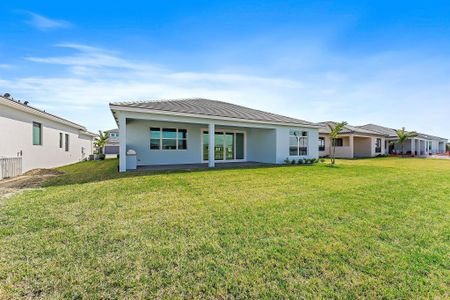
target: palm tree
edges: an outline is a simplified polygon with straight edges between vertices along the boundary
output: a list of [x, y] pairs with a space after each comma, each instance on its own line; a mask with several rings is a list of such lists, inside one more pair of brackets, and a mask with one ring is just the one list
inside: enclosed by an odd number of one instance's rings
[[330, 129], [330, 138], [332, 142], [332, 151], [330, 157], [331, 155], [331, 165], [334, 165], [335, 163], [336, 140], [338, 135], [342, 130], [348, 123], [344, 121], [337, 123], [327, 124]]
[[403, 158], [404, 156], [404, 143], [410, 138], [417, 136], [417, 133], [413, 131], [411, 132], [407, 132], [405, 129], [405, 127], [400, 128], [402, 129], [395, 130], [398, 140], [394, 143], [402, 145], [401, 146], [401, 152]]
[[103, 154], [103, 149], [106, 145], [108, 141], [108, 133], [104, 132], [103, 133], [100, 129], [99, 132], [99, 134], [94, 143], [94, 144], [97, 149], [99, 155], [102, 156]]

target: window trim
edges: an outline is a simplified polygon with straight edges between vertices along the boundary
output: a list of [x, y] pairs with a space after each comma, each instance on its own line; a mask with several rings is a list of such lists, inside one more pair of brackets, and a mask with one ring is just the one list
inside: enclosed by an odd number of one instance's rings
[[[300, 157], [304, 157], [309, 155], [309, 131], [305, 130], [291, 128], [289, 129], [288, 138], [288, 156]], [[297, 154], [291, 154], [291, 138], [294, 137], [297, 139], [297, 146], [296, 148]], [[301, 132], [302, 136], [298, 137], [294, 134], [293, 136], [290, 131], [296, 131]], [[306, 147], [300, 147], [300, 141], [301, 139], [305, 140], [306, 138]], [[305, 154], [301, 154], [300, 149], [301, 148], [306, 148], [306, 152]]]
[[[34, 121], [32, 123], [32, 145], [35, 146], [42, 146], [43, 144], [43, 128], [42, 123], [41, 123]], [[39, 143], [37, 144], [35, 144], [34, 137], [34, 131], [35, 125], [39, 125]]]
[[[188, 131], [190, 131], [186, 128], [182, 128], [176, 127], [177, 128], [171, 127], [162, 127], [153, 126], [149, 127], [149, 150], [152, 151], [187, 151], [188, 149]], [[154, 138], [151, 137], [151, 133], [152, 129], [159, 129], [160, 134], [159, 141], [159, 149], [152, 149], [151, 146], [151, 140], [156, 140], [158, 139]], [[163, 149], [162, 146], [163, 146], [162, 141], [164, 140], [175, 140], [176, 142], [176, 149]], [[174, 138], [163, 138], [163, 129], [176, 129], [176, 133], [175, 131], [176, 137]], [[179, 149], [179, 140], [183, 140], [186, 141], [186, 148], [184, 149]], [[179, 130], [185, 130], [186, 132], [186, 138], [179, 138], [178, 136]]]

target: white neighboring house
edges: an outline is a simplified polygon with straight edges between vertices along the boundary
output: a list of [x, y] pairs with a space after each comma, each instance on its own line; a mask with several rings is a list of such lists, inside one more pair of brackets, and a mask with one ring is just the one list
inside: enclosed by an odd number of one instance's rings
[[51, 114], [28, 105], [28, 102], [21, 102], [0, 96], [0, 157], [22, 157], [22, 173], [37, 168], [52, 168], [74, 163], [87, 159], [89, 155], [93, 153], [93, 141], [96, 135], [87, 131], [85, 127], [57, 116]]
[[166, 100], [139, 102], [125, 102], [111, 103], [110, 108], [119, 128], [120, 151], [119, 170], [122, 172], [144, 166], [183, 164], [203, 164], [210, 167], [215, 167], [217, 163], [242, 162], [253, 162], [277, 164], [282, 164], [285, 159], [318, 158], [318, 126], [313, 123], [220, 101], [204, 99], [183, 99], [179, 100]]

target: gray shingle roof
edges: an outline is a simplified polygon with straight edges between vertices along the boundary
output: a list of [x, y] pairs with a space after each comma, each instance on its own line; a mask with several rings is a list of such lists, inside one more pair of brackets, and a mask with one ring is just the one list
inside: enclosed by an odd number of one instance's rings
[[[395, 129], [382, 126], [374, 124], [368, 124], [361, 126], [357, 127], [382, 133], [387, 135], [390, 137], [397, 137], [396, 131]], [[430, 140], [436, 140], [447, 141], [447, 139], [445, 138], [417, 132], [417, 137]]]
[[144, 109], [156, 110], [168, 112], [194, 114], [207, 116], [222, 117], [274, 123], [286, 123], [310, 126], [317, 126], [315, 123], [267, 112], [246, 107], [221, 101], [198, 98], [193, 99], [156, 100], [150, 101], [126, 102], [118, 102], [110, 103], [110, 106], [114, 106]]
[[[370, 135], [385, 135], [387, 134], [383, 133], [366, 129], [362, 128], [358, 126], [346, 125], [340, 133], [343, 134], [350, 134], [352, 133]], [[328, 125], [332, 125], [332, 126], [338, 122], [329, 121], [325, 121], [327, 122], [323, 122], [317, 123], [321, 126], [319, 130], [320, 133], [329, 133], [332, 131], [331, 130]]]
[[390, 137], [394, 137], [397, 136], [395, 129], [382, 126], [373, 124], [365, 124], [367, 125], [359, 126], [357, 127], [362, 128], [368, 130], [369, 130], [390, 136]]

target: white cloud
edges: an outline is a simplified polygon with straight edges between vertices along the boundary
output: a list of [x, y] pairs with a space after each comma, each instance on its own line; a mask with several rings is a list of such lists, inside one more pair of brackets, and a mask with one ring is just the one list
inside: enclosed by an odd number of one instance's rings
[[[245, 72], [235, 72], [229, 67], [226, 72], [213, 71], [197, 72], [186, 70], [175, 70], [147, 62], [128, 59], [117, 52], [81, 44], [60, 44], [56, 46], [72, 49], [74, 54], [64, 56], [42, 57], [26, 57], [28, 61], [40, 64], [50, 64], [62, 67], [57, 76], [30, 76], [13, 79], [0, 75], [0, 89], [47, 109], [87, 126], [92, 130], [105, 129], [115, 126], [107, 104], [114, 101], [201, 97], [222, 100], [312, 121], [335, 120], [339, 121], [346, 120], [352, 124], [377, 123], [394, 127], [405, 127], [437, 135], [450, 136], [450, 128], [444, 125], [448, 120], [450, 108], [450, 82], [448, 74], [450, 63], [437, 57], [425, 60], [417, 57], [410, 57], [404, 53], [383, 53], [358, 59], [354, 58], [330, 57], [323, 53], [317, 55], [317, 62], [309, 61], [310, 66], [321, 65], [317, 67], [303, 68], [296, 73], [290, 72], [289, 77], [263, 76], [261, 70], [257, 71], [247, 68]], [[333, 61], [333, 67], [327, 67], [328, 61]], [[297, 56], [297, 61], [303, 60]]]
[[73, 26], [73, 24], [69, 22], [64, 20], [52, 19], [49, 18], [30, 11], [18, 11], [25, 13], [29, 18], [25, 22], [30, 25], [40, 30], [45, 31], [50, 29], [65, 28], [69, 28]]
[[[139, 100], [165, 98], [185, 98], [200, 97], [223, 100], [255, 107], [269, 107], [273, 105], [283, 105], [283, 94], [294, 94], [302, 89], [302, 84], [295, 80], [234, 73], [202, 72], [180, 72], [161, 67], [145, 62], [141, 62], [122, 58], [119, 53], [91, 46], [75, 44], [60, 44], [56, 47], [70, 48], [76, 51], [72, 54], [65, 56], [43, 57], [26, 57], [25, 59], [34, 63], [58, 65], [66, 69], [57, 77], [32, 76], [18, 78], [13, 80], [0, 76], [0, 87], [5, 88], [14, 95], [31, 101], [31, 103], [52, 111], [62, 113], [67, 117], [86, 125], [93, 130], [100, 128], [104, 129], [115, 125], [107, 105], [110, 102], [122, 100]], [[75, 120], [71, 115], [80, 118]]]

